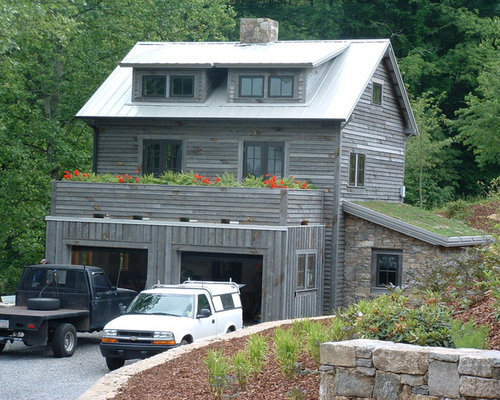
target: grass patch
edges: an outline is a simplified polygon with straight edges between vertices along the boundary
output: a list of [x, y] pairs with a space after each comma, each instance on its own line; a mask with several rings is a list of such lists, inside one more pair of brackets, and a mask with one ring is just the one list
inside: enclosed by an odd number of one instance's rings
[[450, 219], [444, 217], [427, 210], [405, 204], [374, 201], [358, 202], [355, 203], [386, 215], [427, 230], [447, 237], [462, 236], [469, 236], [484, 235], [484, 232], [472, 228], [463, 222], [458, 220]]

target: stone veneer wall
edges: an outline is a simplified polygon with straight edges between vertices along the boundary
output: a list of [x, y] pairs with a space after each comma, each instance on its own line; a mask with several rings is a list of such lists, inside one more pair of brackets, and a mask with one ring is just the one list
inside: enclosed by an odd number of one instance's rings
[[432, 267], [432, 262], [439, 258], [457, 255], [465, 250], [460, 247], [447, 248], [430, 244], [351, 215], [345, 213], [345, 251], [344, 274], [344, 287], [345, 305], [356, 304], [359, 300], [371, 298], [385, 292], [384, 289], [372, 287], [372, 249], [398, 250], [402, 251], [402, 275], [401, 284], [411, 286], [424, 269]]
[[342, 342], [330, 342], [321, 344], [321, 369], [320, 400], [352, 400], [356, 399], [371, 400], [441, 400], [458, 399], [463, 400], [486, 399], [500, 399], [500, 351], [425, 347], [372, 340], [353, 340]]

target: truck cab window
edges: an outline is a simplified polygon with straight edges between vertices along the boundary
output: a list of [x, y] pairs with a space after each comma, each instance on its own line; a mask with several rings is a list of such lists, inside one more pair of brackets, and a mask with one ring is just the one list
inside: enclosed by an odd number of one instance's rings
[[103, 292], [112, 290], [112, 286], [107, 277], [102, 273], [94, 273], [92, 274], [93, 278], [94, 286], [97, 292]]

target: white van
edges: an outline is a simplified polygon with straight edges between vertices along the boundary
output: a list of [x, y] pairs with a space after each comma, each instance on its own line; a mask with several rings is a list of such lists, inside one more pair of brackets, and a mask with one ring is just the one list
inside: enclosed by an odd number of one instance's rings
[[174, 285], [157, 285], [152, 289], [143, 291], [132, 301], [125, 314], [111, 321], [105, 326], [100, 349], [109, 369], [113, 370], [122, 367], [126, 359], [146, 358], [153, 355], [178, 346], [191, 343], [197, 340], [241, 329], [242, 325], [242, 307], [241, 303], [239, 285], [233, 282], [187, 281], [182, 284]]

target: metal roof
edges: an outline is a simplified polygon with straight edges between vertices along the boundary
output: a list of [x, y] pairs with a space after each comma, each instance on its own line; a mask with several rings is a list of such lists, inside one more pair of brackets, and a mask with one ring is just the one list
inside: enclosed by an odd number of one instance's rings
[[455, 247], [479, 245], [490, 243], [494, 241], [493, 237], [489, 235], [479, 236], [463, 236], [447, 237], [416, 226], [373, 210], [358, 204], [347, 201], [343, 201], [342, 205], [344, 212], [366, 220], [376, 224], [431, 244], [447, 247]]
[[[382, 58], [388, 55], [391, 65], [396, 63], [389, 40], [374, 40], [304, 41], [287, 41], [264, 44], [243, 45], [235, 42], [208, 43], [204, 42], [160, 43], [141, 42], [136, 45], [77, 114], [77, 117], [90, 118], [124, 117], [147, 118], [195, 118], [287, 119], [323, 119], [347, 121]], [[133, 67], [219, 68], [263, 68], [271, 66], [277, 68], [312, 68], [325, 63], [327, 71], [317, 90], [303, 103], [228, 103], [226, 82], [214, 90], [204, 103], [178, 103], [132, 102], [132, 77]], [[396, 78], [394, 83], [400, 96], [400, 104], [409, 124], [408, 133], [417, 133], [416, 125], [397, 65], [392, 65], [391, 69]]]

